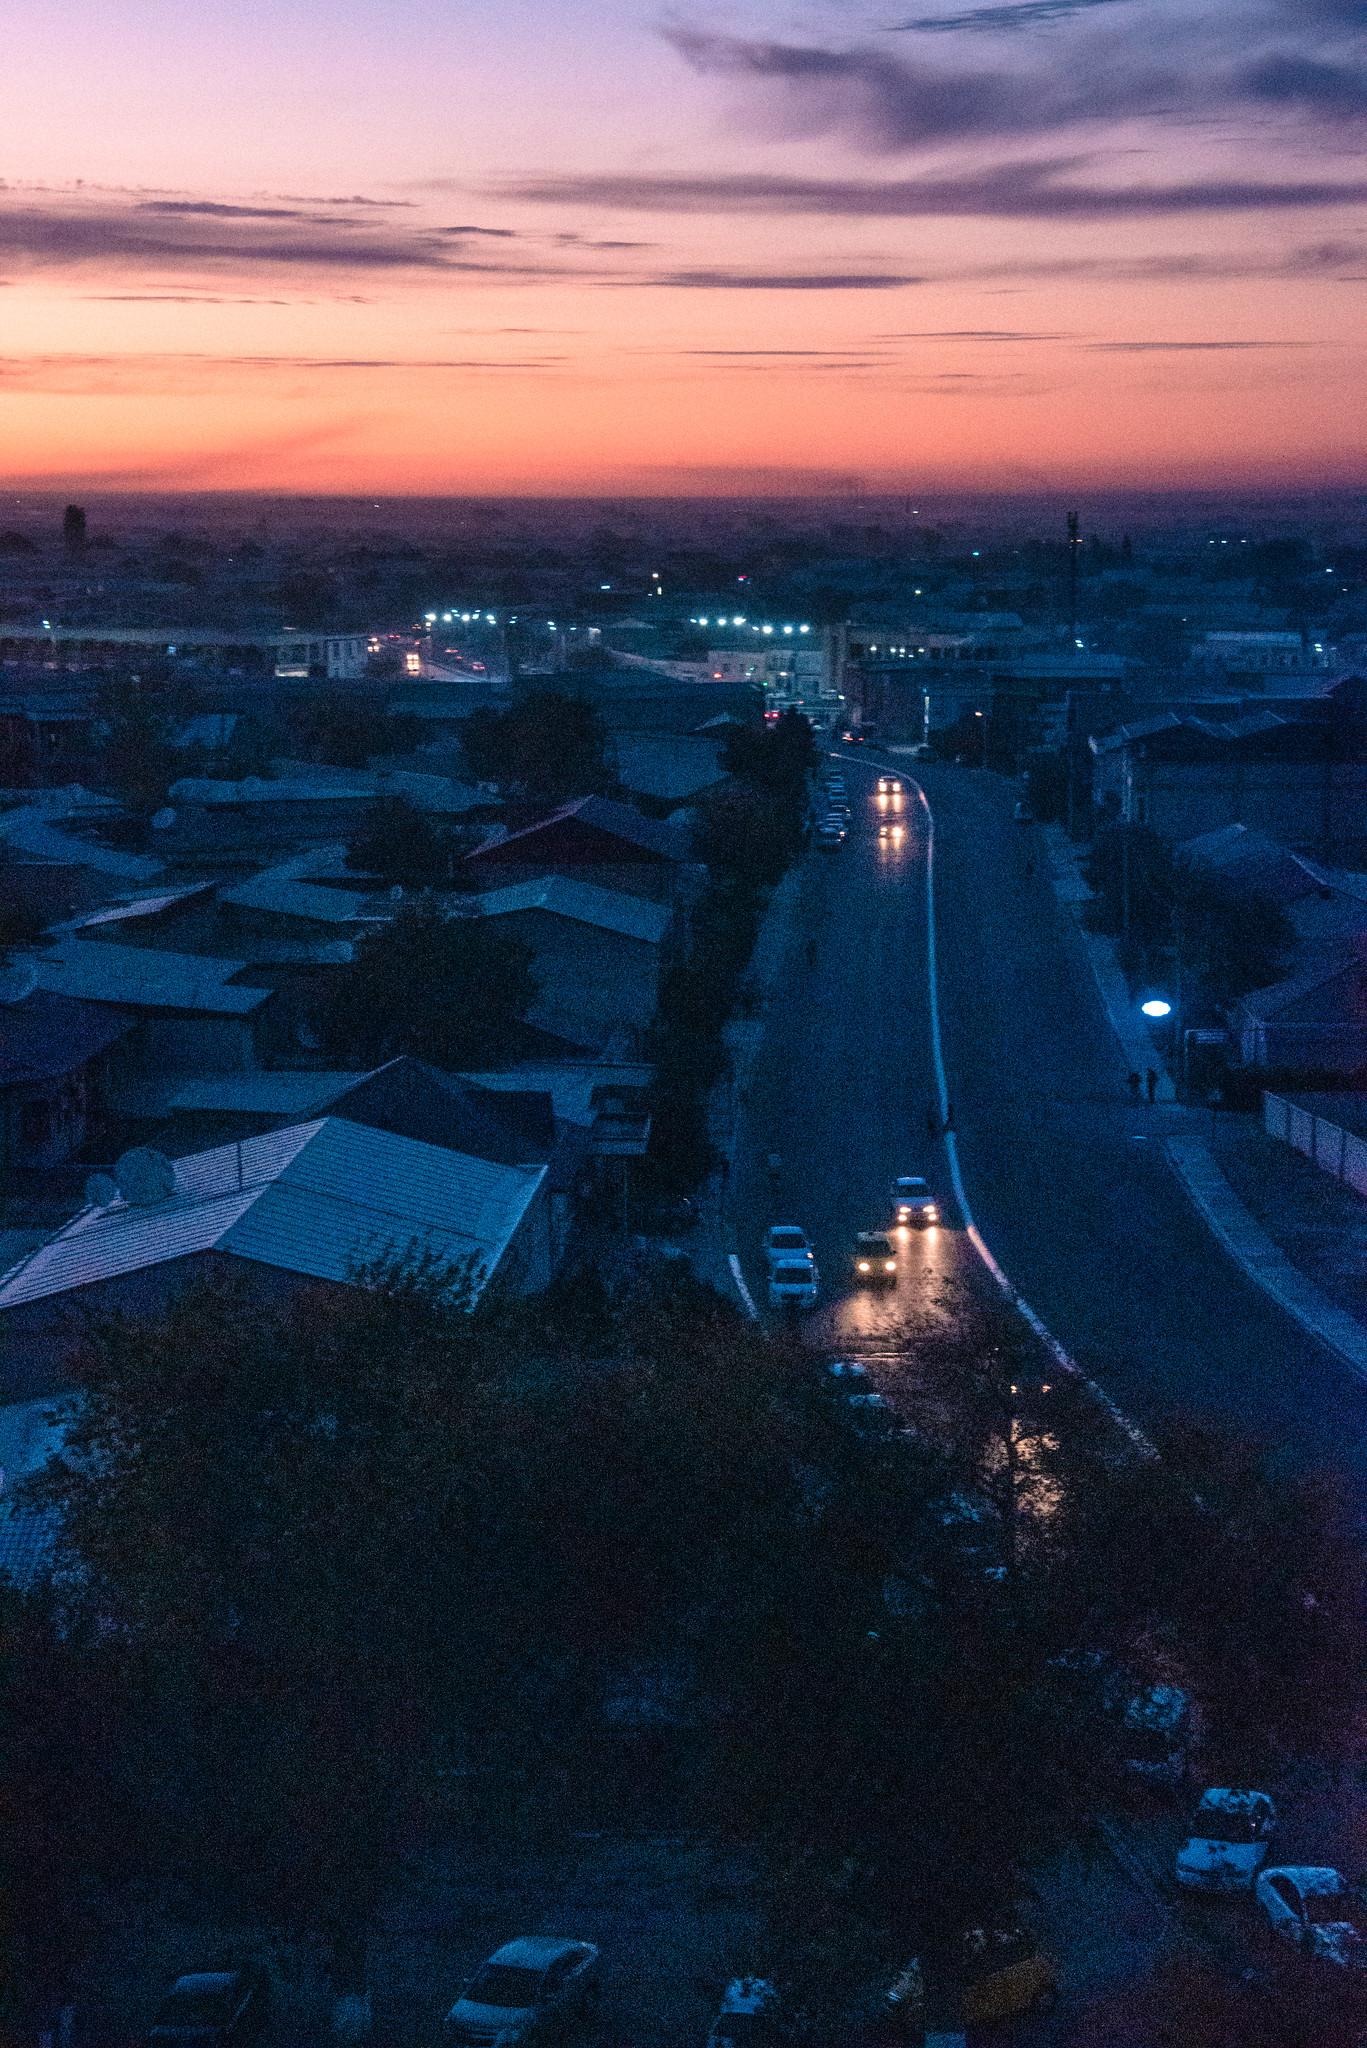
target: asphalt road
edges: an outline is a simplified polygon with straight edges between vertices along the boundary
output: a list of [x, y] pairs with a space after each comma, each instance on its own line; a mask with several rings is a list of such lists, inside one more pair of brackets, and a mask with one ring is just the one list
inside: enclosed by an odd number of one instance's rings
[[[1165, 1163], [1161, 1140], [1191, 1113], [1130, 1104], [1121, 1059], [1074, 928], [1056, 907], [1037, 833], [1011, 819], [1016, 789], [982, 771], [915, 763], [934, 815], [939, 987], [943, 1046], [965, 1187], [977, 1224], [1009, 1277], [1079, 1364], [1141, 1424], [1175, 1412], [1209, 1417], [1276, 1445], [1291, 1461], [1344, 1473], [1367, 1502], [1367, 1387], [1291, 1323], [1217, 1246]], [[843, 848], [807, 856], [786, 963], [742, 1109], [727, 1208], [730, 1237], [757, 1303], [764, 1304], [762, 1234], [769, 1221], [797, 1221], [811, 1233], [822, 1275], [822, 1306], [807, 1319], [813, 1343], [881, 1358], [895, 1381], [903, 1318], [955, 1285], [992, 1290], [953, 1205], [942, 1146], [927, 1135], [926, 1110], [935, 1101], [926, 944], [927, 820], [906, 763], [859, 748], [845, 762], [855, 823]], [[892, 1178], [924, 1172], [941, 1198], [947, 1226], [904, 1241], [895, 1291], [870, 1295], [849, 1285], [853, 1232], [886, 1224]], [[879, 770], [898, 773], [908, 790], [901, 812], [882, 812], [871, 791]], [[876, 836], [882, 815], [900, 816], [906, 831], [896, 844]]]

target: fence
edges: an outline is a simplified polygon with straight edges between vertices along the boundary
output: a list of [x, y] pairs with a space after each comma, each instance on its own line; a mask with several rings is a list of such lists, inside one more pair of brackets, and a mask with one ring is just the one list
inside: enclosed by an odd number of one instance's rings
[[1285, 1097], [1265, 1091], [1263, 1098], [1264, 1125], [1268, 1133], [1290, 1144], [1324, 1170], [1367, 1199], [1367, 1137], [1352, 1132], [1339, 1123]]

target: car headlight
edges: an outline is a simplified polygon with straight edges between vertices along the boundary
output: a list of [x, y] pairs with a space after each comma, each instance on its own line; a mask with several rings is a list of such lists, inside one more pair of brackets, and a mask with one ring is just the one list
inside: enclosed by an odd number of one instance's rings
[[861, 1259], [857, 1263], [857, 1270], [862, 1273], [868, 1273], [870, 1270], [870, 1264], [868, 1260]]
[[928, 1205], [925, 1211], [925, 1214], [928, 1221], [935, 1222], [939, 1220], [938, 1208], [934, 1205]]
[[896, 1269], [895, 1266], [895, 1260], [889, 1259], [885, 1261], [884, 1270], [888, 1273], [894, 1273]]

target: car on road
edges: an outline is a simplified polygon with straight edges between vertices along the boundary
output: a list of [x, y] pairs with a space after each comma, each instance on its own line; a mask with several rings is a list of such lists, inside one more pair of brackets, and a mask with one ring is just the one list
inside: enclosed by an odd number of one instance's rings
[[481, 1967], [446, 2017], [442, 2048], [522, 2048], [584, 2018], [598, 1994], [599, 1949], [593, 1944], [555, 1936], [534, 1936], [515, 1939], [499, 1948]]
[[892, 1191], [894, 1222], [898, 1225], [908, 1225], [924, 1228], [940, 1222], [939, 1206], [926, 1180], [916, 1176], [900, 1176], [894, 1181]]
[[899, 845], [904, 841], [906, 830], [904, 824], [899, 821], [882, 820], [879, 824], [877, 834], [879, 841]]
[[241, 1968], [235, 1970], [185, 1974], [173, 1982], [144, 2038], [147, 2048], [243, 2048], [259, 2039], [269, 2017], [270, 1991], [268, 1976], [259, 1969]]
[[819, 1275], [815, 1262], [810, 1258], [799, 1260], [787, 1256], [770, 1264], [768, 1286], [769, 1305], [776, 1308], [798, 1308], [815, 1306], [819, 1291]]
[[735, 1979], [725, 1988], [720, 2009], [707, 2036], [707, 2048], [779, 2048], [795, 2038], [779, 1992], [770, 1980], [754, 1977]]
[[765, 1257], [770, 1268], [777, 1262], [805, 1259], [814, 1263], [814, 1253], [809, 1239], [805, 1231], [793, 1224], [776, 1224], [769, 1227], [765, 1237]]
[[897, 1248], [891, 1236], [885, 1231], [861, 1231], [856, 1236], [852, 1254], [852, 1264], [856, 1284], [864, 1286], [895, 1285], [897, 1270], [896, 1254]]
[[1360, 1894], [1335, 1867], [1284, 1866], [1264, 1869], [1256, 1879], [1255, 1898], [1272, 1933], [1310, 1957], [1344, 1969], [1361, 1970], [1367, 1968], [1367, 1919]]
[[1176, 1881], [1185, 1889], [1224, 1894], [1250, 1891], [1267, 1854], [1277, 1820], [1275, 1804], [1266, 1793], [1215, 1787], [1203, 1792], [1176, 1860]]
[[903, 793], [903, 784], [899, 777], [888, 775], [880, 775], [877, 780], [876, 787], [876, 793], [880, 795], [899, 795]]
[[866, 743], [867, 736], [861, 729], [848, 727], [841, 730], [841, 743], [862, 745]]
[[838, 1395], [845, 1395], [862, 1393], [868, 1390], [869, 1379], [867, 1368], [857, 1361], [838, 1359], [830, 1362], [825, 1369], [823, 1383], [827, 1390]]
[[839, 821], [821, 823], [816, 830], [816, 843], [821, 850], [837, 850], [844, 842], [846, 835], [845, 826]]

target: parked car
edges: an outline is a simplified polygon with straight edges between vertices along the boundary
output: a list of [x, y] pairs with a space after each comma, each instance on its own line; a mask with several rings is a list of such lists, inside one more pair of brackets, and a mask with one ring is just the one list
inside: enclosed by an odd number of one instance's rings
[[893, 1183], [894, 1222], [898, 1225], [912, 1225], [918, 1227], [927, 1227], [940, 1221], [939, 1207], [926, 1179], [915, 1176], [899, 1176]]
[[[947, 1971], [944, 1987], [932, 1986], [948, 2002], [952, 1999], [964, 2026], [991, 2026], [1052, 2005], [1057, 1995], [1058, 1972], [1055, 1961], [1020, 1924], [1010, 1923], [1001, 1926], [972, 1928], [963, 1936], [956, 1959]], [[926, 1999], [925, 1971], [919, 1957], [907, 1965], [884, 1997], [884, 2014], [894, 2027], [918, 2041], [924, 2038]]]
[[844, 825], [838, 822], [823, 823], [818, 826], [816, 833], [816, 843], [821, 850], [838, 850], [843, 843], [846, 836]]
[[801, 1261], [786, 1257], [770, 1265], [768, 1292], [770, 1306], [777, 1308], [798, 1308], [815, 1306], [819, 1292], [819, 1274], [814, 1261], [809, 1258]]
[[862, 745], [866, 743], [867, 736], [861, 729], [848, 727], [841, 730], [841, 743]]
[[868, 1388], [868, 1372], [864, 1364], [854, 1361], [838, 1359], [827, 1365], [822, 1382], [829, 1391], [840, 1396], [866, 1392]]
[[265, 1972], [257, 1969], [241, 1968], [235, 1970], [185, 1974], [174, 1981], [144, 2038], [149, 2048], [240, 2048], [259, 2039], [269, 2017], [270, 1987]]
[[1191, 1700], [1184, 1690], [1172, 1684], [1155, 1684], [1134, 1695], [1125, 1705], [1122, 1718], [1122, 1752], [1125, 1766], [1132, 1774], [1153, 1783], [1174, 1784], [1185, 1778], [1191, 1741]]
[[1276, 1823], [1276, 1808], [1271, 1798], [1263, 1792], [1210, 1788], [1202, 1795], [1176, 1859], [1176, 1880], [1185, 1889], [1217, 1893], [1248, 1892], [1265, 1860]]
[[1255, 1897], [1274, 1936], [1298, 1947], [1306, 1956], [1346, 1969], [1367, 1969], [1367, 1922], [1361, 1897], [1337, 1869], [1328, 1867], [1284, 1866], [1263, 1870], [1256, 1880]]
[[927, 742], [920, 742], [910, 749], [912, 758], [920, 760], [932, 760], [936, 758], [936, 749]]
[[582, 2018], [597, 1997], [599, 1950], [591, 1943], [550, 1936], [521, 1937], [502, 1946], [483, 1964], [445, 2018], [443, 2048], [520, 2048]]
[[748, 1977], [735, 1980], [725, 1988], [721, 2006], [707, 2037], [707, 2048], [776, 2048], [794, 2038], [780, 1995], [772, 1982], [761, 1978]]
[[796, 1225], [776, 1224], [769, 1227], [765, 1237], [765, 1260], [771, 1269], [775, 1263], [806, 1259], [814, 1263], [814, 1253], [806, 1232]]
[[895, 1285], [897, 1269], [896, 1244], [890, 1235], [883, 1231], [864, 1231], [857, 1234], [851, 1258], [855, 1284], [866, 1287]]

